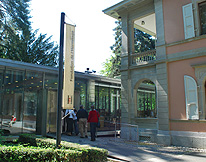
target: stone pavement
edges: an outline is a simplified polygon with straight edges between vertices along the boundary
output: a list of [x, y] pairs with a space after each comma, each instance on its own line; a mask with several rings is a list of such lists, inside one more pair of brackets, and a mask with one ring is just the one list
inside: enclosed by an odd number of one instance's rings
[[[168, 147], [162, 145], [158, 145], [153, 143], [141, 142], [138, 143], [133, 141], [127, 141], [123, 139], [119, 138], [109, 137], [100, 137], [96, 138], [96, 141], [90, 141], [90, 137], [88, 138], [81, 138], [78, 136], [69, 136], [62, 134], [62, 141], [67, 141], [69, 142], [78, 143], [82, 145], [87, 145], [95, 147], [104, 148], [108, 150], [109, 152], [109, 156], [120, 160], [120, 161], [139, 162], [165, 162], [169, 161], [176, 162], [205, 162], [206, 160], [206, 150], [204, 149], [199, 149], [183, 147], [168, 146]], [[53, 135], [49, 135], [53, 137], [55, 136]]]

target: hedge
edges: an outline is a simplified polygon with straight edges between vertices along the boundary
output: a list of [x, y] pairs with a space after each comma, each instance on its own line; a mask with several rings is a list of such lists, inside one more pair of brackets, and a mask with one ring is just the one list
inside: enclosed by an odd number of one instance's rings
[[9, 146], [7, 147], [2, 145], [0, 149], [0, 161], [61, 161], [82, 162], [102, 162], [107, 161], [107, 156], [108, 152], [107, 150], [94, 147], [85, 146], [74, 143], [63, 141], [62, 140], [61, 144], [57, 150], [56, 145], [56, 140], [48, 138], [37, 137], [34, 135], [27, 134], [23, 134], [19, 136], [18, 142], [22, 144], [23, 145], [15, 146]]
[[29, 162], [33, 161], [40, 162], [45, 161], [43, 162], [58, 161], [64, 161], [79, 162], [83, 162], [81, 158], [82, 158], [82, 154], [83, 155], [81, 151], [68, 150], [54, 149], [49, 148], [45, 149], [40, 148], [36, 147], [36, 148], [20, 146], [21, 145], [17, 146], [1, 146], [0, 149], [0, 161], [3, 162]]

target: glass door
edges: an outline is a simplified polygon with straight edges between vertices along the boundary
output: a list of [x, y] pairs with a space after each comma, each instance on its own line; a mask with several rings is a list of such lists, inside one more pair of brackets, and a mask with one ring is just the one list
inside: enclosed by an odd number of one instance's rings
[[48, 90], [47, 106], [47, 133], [55, 133], [56, 131], [56, 126], [57, 114], [56, 116], [57, 112], [57, 91], [55, 90]]

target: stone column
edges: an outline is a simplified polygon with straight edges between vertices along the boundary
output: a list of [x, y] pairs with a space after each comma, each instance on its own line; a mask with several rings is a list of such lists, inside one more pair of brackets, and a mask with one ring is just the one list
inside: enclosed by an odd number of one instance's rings
[[121, 82], [122, 86], [121, 91], [121, 123], [122, 121], [121, 128], [121, 138], [132, 139], [137, 139], [138, 128], [136, 127], [132, 127], [128, 124], [131, 124], [131, 119], [134, 115], [132, 109], [132, 94], [133, 92], [131, 84], [131, 79], [129, 67], [130, 65], [130, 56], [134, 51], [134, 27], [133, 22], [129, 17], [129, 13], [125, 13], [121, 15], [122, 17], [122, 46], [121, 65]]

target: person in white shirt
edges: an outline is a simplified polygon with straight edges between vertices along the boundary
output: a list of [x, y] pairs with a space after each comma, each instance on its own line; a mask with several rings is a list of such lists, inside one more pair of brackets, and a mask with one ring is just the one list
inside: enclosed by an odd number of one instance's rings
[[73, 129], [73, 118], [75, 115], [74, 111], [72, 110], [74, 109], [67, 109], [65, 113], [65, 115], [67, 115], [66, 119], [67, 127], [66, 133], [70, 136], [72, 135]]

